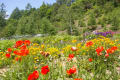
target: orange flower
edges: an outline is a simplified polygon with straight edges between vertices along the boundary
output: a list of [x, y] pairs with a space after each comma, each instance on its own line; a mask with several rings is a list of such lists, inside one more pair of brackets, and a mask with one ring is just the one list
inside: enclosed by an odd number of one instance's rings
[[118, 47], [114, 46], [108, 49], [106, 49], [106, 53], [109, 54], [110, 52], [110, 54], [114, 53], [114, 51], [118, 49], [116, 48]]
[[109, 53], [112, 54], [113, 53], [112, 49], [108, 48], [110, 49], [106, 49], [106, 53], [109, 54]]
[[101, 52], [103, 51], [103, 47], [98, 47], [96, 50], [98, 56], [101, 56], [103, 54]]
[[21, 49], [20, 52], [21, 53], [17, 55], [24, 56], [25, 56], [29, 54], [29, 50], [27, 49]]
[[19, 51], [17, 50], [12, 53], [16, 54], [14, 55], [25, 56], [29, 54], [29, 50], [27, 49], [22, 49]]
[[116, 48], [118, 47], [114, 46], [110, 49], [113, 50], [114, 50], [114, 51], [118, 49]]
[[76, 73], [76, 69], [73, 65], [73, 67], [68, 70], [67, 69], [67, 74], [70, 75], [75, 74]]
[[111, 49], [111, 50], [113, 54], [116, 49], [117, 51], [117, 47], [115, 46], [114, 45]]
[[86, 43], [87, 48], [88, 47], [93, 45], [93, 43], [94, 42], [90, 41]]
[[39, 68], [35, 66], [34, 69], [35, 69]]

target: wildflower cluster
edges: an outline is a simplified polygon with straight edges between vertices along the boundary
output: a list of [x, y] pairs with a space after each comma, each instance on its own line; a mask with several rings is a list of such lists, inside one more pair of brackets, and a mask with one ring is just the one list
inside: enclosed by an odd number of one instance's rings
[[[11, 61], [9, 60], [20, 61], [15, 63], [15, 67], [19, 68], [17, 69], [13, 68], [13, 70], [7, 71], [10, 72], [10, 73], [6, 75], [12, 76], [11, 78], [12, 80], [16, 80], [18, 78], [22, 80], [22, 79], [35, 80], [101, 80], [118, 80], [119, 78], [119, 73], [116, 68], [119, 67], [119, 62], [118, 64], [119, 57], [120, 45], [119, 40], [115, 40], [101, 36], [100, 37], [86, 41], [87, 42], [82, 42], [78, 40], [74, 39], [71, 40], [62, 40], [63, 42], [59, 41], [59, 39], [54, 39], [56, 40], [54, 43], [49, 41], [49, 37], [48, 39], [47, 37], [48, 41], [47, 40], [40, 44], [36, 43], [33, 43], [28, 40], [21, 41], [23, 40], [16, 41], [15, 45], [12, 47], [7, 49], [4, 56], [6, 61]], [[0, 52], [0, 56], [2, 54], [4, 54], [4, 52]], [[66, 42], [66, 44], [62, 44], [64, 43], [64, 41]], [[18, 77], [21, 75], [23, 77]], [[13, 71], [14, 72], [11, 72], [9, 71]], [[13, 65], [12, 63], [11, 66]], [[15, 75], [16, 77], [13, 76]]]

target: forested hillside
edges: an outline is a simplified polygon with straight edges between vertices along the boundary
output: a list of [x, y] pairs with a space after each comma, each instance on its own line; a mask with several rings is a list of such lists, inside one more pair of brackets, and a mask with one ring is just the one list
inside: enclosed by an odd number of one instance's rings
[[56, 0], [56, 3], [52, 4], [53, 5], [43, 3], [41, 7], [40, 5], [40, 8], [36, 8], [32, 7], [29, 3], [27, 4], [25, 9], [24, 10], [20, 10], [17, 6], [14, 10], [8, 19], [5, 19], [7, 15], [6, 14], [5, 5], [2, 3], [0, 3], [0, 37], [9, 37], [15, 35], [27, 35], [42, 34], [46, 34], [53, 35], [57, 33], [60, 34], [64, 32], [64, 34], [77, 35], [81, 34], [85, 32], [97, 30], [97, 29], [100, 30], [105, 31], [110, 30], [119, 31], [120, 27], [120, 0]]

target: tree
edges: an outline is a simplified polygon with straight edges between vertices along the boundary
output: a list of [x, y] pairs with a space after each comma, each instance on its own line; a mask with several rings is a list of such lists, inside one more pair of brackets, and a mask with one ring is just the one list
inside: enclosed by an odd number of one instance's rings
[[57, 4], [61, 5], [65, 3], [65, 0], [56, 0]]
[[6, 12], [4, 3], [3, 2], [0, 6], [0, 17], [1, 15], [4, 19], [6, 16]]
[[17, 19], [18, 20], [22, 15], [22, 14], [18, 7], [16, 7], [13, 11], [10, 17], [10, 19]]
[[56, 0], [57, 4], [61, 5], [66, 4], [68, 6], [69, 6], [74, 2], [76, 1], [74, 0]]
[[3, 28], [6, 24], [6, 20], [1, 16], [0, 17], [0, 32], [2, 28], [3, 30]]
[[8, 21], [8, 23], [5, 27], [0, 36], [3, 37], [10, 37], [15, 34], [15, 32], [17, 28], [17, 20], [11, 19]]
[[41, 32], [44, 34], [51, 34], [51, 35], [56, 33], [56, 31], [54, 27], [51, 23], [47, 18], [43, 18], [41, 22]]
[[28, 3], [26, 7], [26, 10], [30, 10], [32, 7], [30, 3]]
[[120, 21], [115, 15], [113, 18], [113, 20], [111, 30], [114, 30], [115, 31], [120, 29], [120, 25], [119, 21]]
[[49, 5], [48, 5], [43, 2], [42, 6], [40, 7], [39, 12], [40, 18], [46, 17], [47, 12], [49, 8]]
[[1, 31], [6, 24], [6, 19], [5, 21], [6, 14], [5, 5], [2, 3], [0, 6], [0, 29]]
[[88, 21], [88, 26], [96, 25], [96, 19], [94, 15], [92, 14], [91, 14]]

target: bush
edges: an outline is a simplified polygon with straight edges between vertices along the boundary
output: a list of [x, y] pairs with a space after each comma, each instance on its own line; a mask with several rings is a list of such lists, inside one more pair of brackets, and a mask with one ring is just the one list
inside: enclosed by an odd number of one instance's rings
[[109, 29], [116, 31], [117, 30], [119, 30], [120, 25], [119, 21], [120, 21], [116, 16], [114, 17], [113, 18], [112, 22], [113, 20], [112, 25], [113, 26]]
[[44, 34], [48, 34], [52, 35], [56, 34], [57, 31], [56, 31], [54, 26], [52, 24], [47, 18], [43, 18], [41, 22], [41, 32]]
[[42, 44], [40, 43], [42, 43], [41, 39], [37, 38], [36, 38], [31, 41], [34, 43]]
[[96, 25], [96, 19], [94, 15], [90, 15], [88, 22], [88, 26], [91, 26]]
[[86, 25], [84, 21], [82, 20], [79, 21], [79, 26], [82, 27], [86, 27]]

